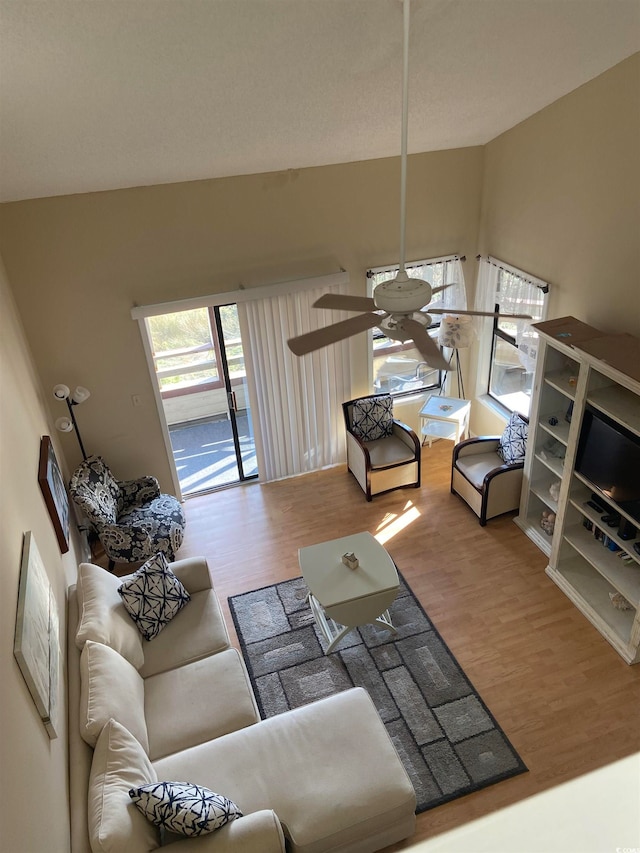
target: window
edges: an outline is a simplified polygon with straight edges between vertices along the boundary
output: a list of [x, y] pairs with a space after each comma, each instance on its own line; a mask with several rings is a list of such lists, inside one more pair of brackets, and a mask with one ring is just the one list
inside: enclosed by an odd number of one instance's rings
[[528, 416], [536, 361], [538, 336], [530, 325], [545, 318], [548, 284], [521, 271], [493, 259], [480, 261], [490, 267], [479, 279], [478, 296], [485, 301], [484, 309], [509, 314], [531, 314], [532, 320], [514, 320], [494, 317], [489, 319], [490, 349], [488, 369], [485, 373], [485, 393], [510, 412], [516, 411]]
[[[221, 364], [220, 344], [212, 307], [200, 308], [148, 317], [148, 324], [153, 351], [153, 357], [162, 397], [165, 398], [225, 387], [219, 368]], [[237, 384], [244, 376], [244, 366], [236, 308], [233, 304], [219, 308], [225, 334], [226, 352], [232, 384]]]
[[[372, 340], [373, 386], [375, 393], [387, 392], [395, 396], [406, 395], [440, 387], [442, 380], [440, 372], [429, 367], [411, 341], [403, 343], [389, 339], [375, 327]], [[452, 286], [434, 296], [429, 306], [441, 308], [455, 307], [462, 309], [466, 308], [466, 295], [461, 258], [455, 255], [442, 258], [414, 261], [404, 266], [409, 276], [427, 281], [433, 288], [447, 284]], [[371, 295], [375, 292], [375, 288], [384, 281], [394, 278], [400, 266], [371, 269], [367, 273]], [[441, 315], [435, 315], [429, 330], [430, 336], [437, 342]]]

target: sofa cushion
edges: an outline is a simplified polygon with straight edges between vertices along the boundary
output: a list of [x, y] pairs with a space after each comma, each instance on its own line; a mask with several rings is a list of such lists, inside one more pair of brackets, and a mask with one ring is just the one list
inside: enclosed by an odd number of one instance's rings
[[154, 824], [172, 832], [189, 837], [193, 837], [211, 833], [237, 818], [242, 817], [242, 813], [234, 803], [226, 797], [201, 786], [191, 783], [159, 781], [130, 789], [129, 795], [141, 813]]
[[371, 699], [363, 688], [353, 688], [296, 709], [262, 720], [259, 724], [208, 742], [197, 748], [174, 754], [153, 762], [158, 778], [193, 778], [214, 791], [223, 791], [247, 813], [267, 808], [275, 811], [290, 842], [286, 849], [298, 853], [320, 853], [332, 850], [377, 850], [411, 834], [415, 825], [416, 796], [413, 786]]
[[498, 453], [504, 461], [509, 464], [523, 462], [525, 458], [528, 433], [528, 423], [517, 412], [512, 412], [508, 423], [500, 439]]
[[163, 628], [190, 600], [190, 596], [183, 585], [170, 569], [163, 553], [158, 553], [151, 558], [124, 583], [118, 589], [124, 605], [143, 637], [148, 640], [153, 640]]
[[456, 463], [456, 467], [473, 486], [479, 491], [483, 489], [485, 476], [492, 471], [503, 466], [504, 461], [500, 455], [496, 452], [469, 454], [458, 457]]
[[151, 675], [169, 670], [230, 648], [229, 636], [217, 597], [213, 589], [209, 589], [192, 593], [188, 607], [183, 608], [169, 624], [151, 641], [142, 640], [142, 648], [144, 655], [144, 663], [140, 670], [141, 675], [145, 678]]
[[364, 441], [372, 441], [391, 435], [393, 431], [393, 401], [390, 395], [375, 397], [365, 398], [354, 401], [352, 409], [352, 432]]
[[81, 653], [80, 664], [81, 689], [80, 694], [80, 734], [90, 746], [94, 746], [104, 726], [113, 718], [127, 729], [139, 742], [148, 755], [149, 746], [145, 716], [144, 693], [144, 681], [135, 668], [122, 656], [106, 645], [87, 640]]
[[98, 737], [94, 751], [89, 780], [88, 803], [88, 824], [92, 853], [120, 853], [125, 850], [131, 853], [146, 853], [160, 846], [159, 832], [139, 813], [127, 793], [131, 788], [155, 782], [157, 778], [154, 769], [139, 743], [122, 725], [112, 719], [106, 724]]
[[[253, 724], [259, 720], [259, 714], [244, 662], [236, 649], [229, 649], [220, 653], [144, 679], [144, 705], [149, 747], [148, 754], [152, 759], [192, 747]], [[166, 778], [191, 778], [187, 776]]]
[[122, 579], [115, 576], [98, 566], [87, 563], [81, 563], [78, 571], [77, 592], [79, 622], [76, 634], [76, 645], [81, 650], [87, 640], [101, 643], [109, 646], [126, 658], [137, 670], [144, 664], [142, 637], [128, 614], [118, 593], [118, 588], [122, 583]]
[[405, 443], [396, 435], [383, 438], [365, 443], [369, 452], [371, 468], [376, 469], [413, 461], [416, 459], [415, 449], [409, 446]]

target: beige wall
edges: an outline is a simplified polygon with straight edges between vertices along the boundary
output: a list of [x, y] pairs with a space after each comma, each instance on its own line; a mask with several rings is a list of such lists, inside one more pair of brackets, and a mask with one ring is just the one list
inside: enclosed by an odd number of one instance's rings
[[[480, 239], [480, 252], [493, 255], [550, 282], [549, 318], [572, 315], [608, 333], [625, 332], [640, 336], [640, 54], [635, 55], [490, 142], [486, 147]], [[474, 406], [471, 427], [477, 435], [501, 431], [503, 422], [489, 416], [484, 408]]]
[[[0, 247], [42, 381], [47, 388], [59, 382], [89, 387], [93, 396], [75, 412], [87, 452], [104, 455], [119, 478], [155, 472], [165, 489], [171, 490], [170, 474], [138, 328], [130, 316], [131, 306], [196, 296], [285, 279], [335, 272], [344, 267], [350, 274], [355, 292], [364, 293], [366, 268], [397, 261], [399, 245], [399, 157], [338, 166], [20, 202], [4, 205], [0, 212]], [[482, 148], [473, 148], [410, 156], [408, 166], [407, 258], [419, 258], [460, 252], [472, 260], [476, 251], [482, 174]], [[354, 392], [365, 390], [365, 335], [355, 342]], [[74, 435], [61, 436], [72, 464], [80, 459]], [[130, 398], [139, 394], [144, 405], [134, 408]], [[475, 262], [467, 263], [473, 275]]]
[[[2, 802], [0, 834], [2, 850], [26, 853], [67, 850], [69, 841], [67, 768], [66, 699], [64, 671], [59, 686], [60, 732], [56, 740], [49, 739], [13, 655], [14, 637], [23, 534], [31, 529], [45, 565], [58, 604], [62, 649], [65, 643], [66, 588], [75, 578], [79, 552], [78, 543], [72, 543], [70, 551], [62, 556], [37, 480], [40, 439], [44, 433], [52, 436], [59, 463], [64, 467], [64, 457], [51, 427], [38, 380], [1, 261], [0, 262], [0, 380], [2, 399], [0, 410], [0, 481], [1, 485], [0, 538], [2, 545], [2, 594], [0, 598], [0, 680], [2, 684], [0, 756]], [[34, 811], [27, 803], [38, 804]]]

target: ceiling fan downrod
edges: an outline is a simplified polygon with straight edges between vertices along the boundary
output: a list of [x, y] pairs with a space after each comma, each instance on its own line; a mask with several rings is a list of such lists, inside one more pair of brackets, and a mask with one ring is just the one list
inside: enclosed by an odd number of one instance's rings
[[402, 87], [402, 110], [401, 133], [401, 170], [400, 193], [400, 240], [399, 263], [399, 272], [404, 274], [406, 257], [405, 244], [406, 209], [406, 190], [408, 131], [408, 65], [409, 43], [410, 0], [403, 0], [403, 64]]

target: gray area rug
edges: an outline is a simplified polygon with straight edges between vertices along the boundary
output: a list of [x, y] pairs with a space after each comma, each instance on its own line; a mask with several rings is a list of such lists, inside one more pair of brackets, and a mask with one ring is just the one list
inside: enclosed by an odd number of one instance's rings
[[230, 610], [263, 719], [354, 686], [364, 687], [371, 696], [416, 789], [418, 813], [528, 770], [401, 576], [399, 594], [390, 611], [397, 636], [375, 626], [362, 626], [344, 637], [335, 651], [326, 657], [322, 652], [327, 643], [317, 628], [306, 600], [308, 590], [302, 577], [229, 598]]

